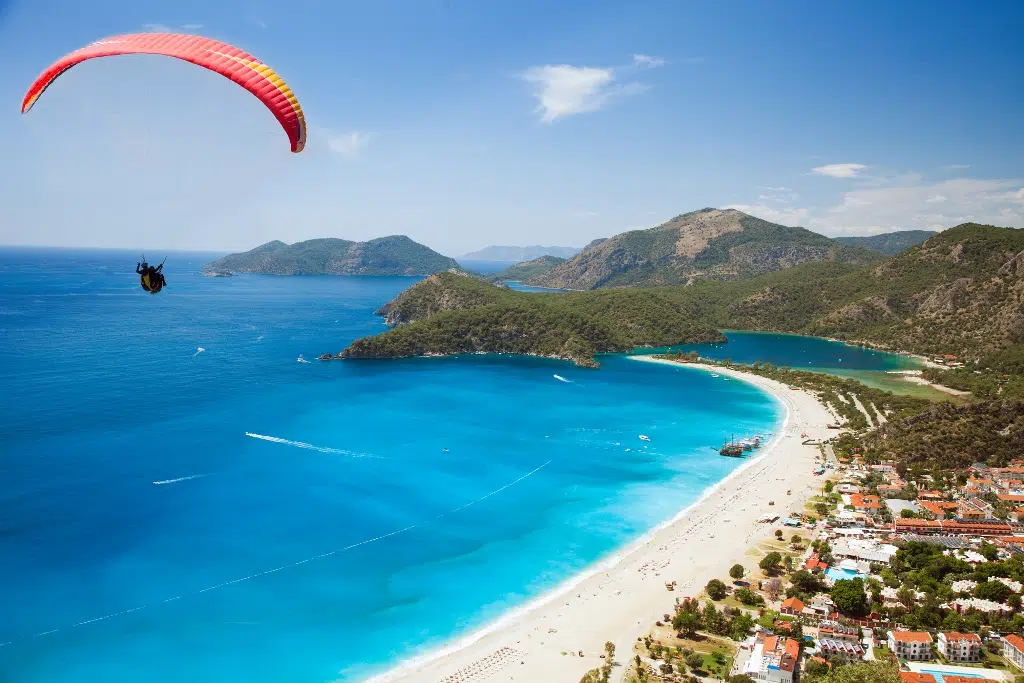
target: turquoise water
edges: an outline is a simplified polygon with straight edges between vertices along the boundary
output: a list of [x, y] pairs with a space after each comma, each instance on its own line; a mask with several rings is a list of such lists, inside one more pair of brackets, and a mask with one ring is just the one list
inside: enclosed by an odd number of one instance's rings
[[351, 681], [473, 629], [562, 581], [676, 513], [741, 464], [714, 451], [727, 435], [772, 431], [782, 415], [774, 400], [742, 382], [724, 382], [699, 371], [643, 364], [613, 355], [596, 372], [542, 359], [475, 357], [377, 362], [299, 362], [385, 328], [372, 311], [416, 280], [408, 278], [284, 277], [202, 278], [197, 269], [213, 255], [172, 254], [166, 269], [168, 288], [156, 297], [141, 292], [134, 276], [135, 253], [0, 249], [0, 643], [0, 680], [24, 683], [154, 681]]
[[726, 331], [727, 343], [681, 347], [685, 350], [695, 349], [703, 356], [720, 360], [729, 359], [737, 363], [769, 362], [780, 366], [787, 365], [795, 369], [827, 371], [833, 374], [858, 373], [865, 371], [884, 371], [920, 368], [918, 361], [910, 357], [854, 346], [819, 338], [788, 334], [732, 331]]
[[826, 576], [834, 580], [849, 580], [861, 576], [863, 579], [863, 575], [858, 574], [858, 572], [852, 570], [835, 568], [830, 568], [825, 571]]

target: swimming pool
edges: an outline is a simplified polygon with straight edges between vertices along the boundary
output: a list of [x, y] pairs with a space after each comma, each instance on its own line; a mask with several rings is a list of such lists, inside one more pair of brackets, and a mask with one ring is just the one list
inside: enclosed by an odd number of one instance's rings
[[835, 568], [830, 568], [825, 571], [825, 575], [832, 580], [847, 580], [855, 578], [859, 576], [863, 577], [854, 570]]
[[970, 673], [966, 673], [959, 671], [940, 671], [925, 669], [920, 669], [919, 673], [924, 674], [928, 674], [934, 677], [937, 683], [944, 683], [943, 674], [953, 676], [958, 676], [962, 678], [967, 678], [980, 679], [985, 678], [981, 675]]

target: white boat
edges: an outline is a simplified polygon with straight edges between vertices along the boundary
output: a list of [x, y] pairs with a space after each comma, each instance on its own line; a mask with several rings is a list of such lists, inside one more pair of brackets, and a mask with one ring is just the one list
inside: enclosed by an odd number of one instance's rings
[[719, 374], [713, 373], [712, 373], [711, 377], [714, 378], [719, 378], [720, 376]]
[[650, 441], [650, 437], [641, 434], [640, 436], [639, 434], [639, 438], [644, 441]]

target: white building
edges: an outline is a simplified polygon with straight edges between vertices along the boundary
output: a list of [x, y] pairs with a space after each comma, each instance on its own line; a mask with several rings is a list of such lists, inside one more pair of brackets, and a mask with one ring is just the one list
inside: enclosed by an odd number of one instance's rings
[[799, 659], [799, 644], [795, 639], [778, 636], [768, 636], [759, 633], [756, 638], [751, 655], [745, 664], [742, 673], [757, 681], [764, 681], [768, 683], [792, 683]]
[[933, 640], [930, 634], [926, 632], [896, 631], [889, 631], [888, 636], [888, 647], [898, 658], [914, 661], [927, 661], [933, 659], [932, 646]]
[[1014, 633], [1003, 637], [1003, 656], [1019, 669], [1024, 670], [1024, 639]]
[[982, 642], [979, 636], [974, 634], [953, 633], [939, 633], [937, 639], [937, 649], [949, 662], [977, 662], [981, 660]]

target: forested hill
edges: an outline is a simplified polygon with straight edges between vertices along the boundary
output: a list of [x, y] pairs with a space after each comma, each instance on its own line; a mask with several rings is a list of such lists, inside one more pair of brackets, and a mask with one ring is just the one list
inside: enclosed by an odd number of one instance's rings
[[498, 282], [512, 281], [521, 282], [546, 274], [559, 265], [565, 263], [567, 259], [554, 256], [546, 255], [538, 258], [513, 265], [497, 273], [487, 276], [491, 281]]
[[727, 280], [750, 278], [806, 263], [824, 261], [860, 264], [870, 264], [882, 258], [878, 253], [859, 247], [845, 245], [803, 228], [782, 226], [762, 220], [733, 209], [718, 210], [709, 208], [681, 215], [655, 228], [631, 231], [593, 242], [571, 259], [546, 273], [532, 277], [527, 284], [555, 288], [581, 290], [621, 286], [656, 286], [690, 282], [702, 279]]
[[245, 253], [232, 254], [205, 266], [203, 270], [282, 275], [357, 275], [402, 276], [427, 275], [458, 267], [458, 263], [403, 235], [394, 235], [361, 242], [330, 238], [308, 240], [290, 245], [275, 240]]
[[675, 298], [653, 291], [617, 290], [589, 293], [543, 294], [519, 292], [462, 274], [442, 272], [419, 283], [377, 312], [393, 323], [404, 323], [382, 334], [357, 340], [340, 354], [343, 358], [386, 358], [483, 352], [526, 354], [571, 360], [580, 365], [595, 365], [594, 354], [604, 352], [625, 352], [640, 346], [668, 346], [689, 343], [724, 342], [723, 334], [700, 322], [695, 310]]
[[[643, 289], [627, 288], [557, 294], [518, 293], [474, 278], [445, 273], [416, 285], [379, 311], [391, 322], [411, 323], [376, 337], [357, 341], [345, 352], [348, 357], [439, 354], [498, 349], [579, 359], [590, 351], [621, 350], [631, 345], [658, 345], [710, 337], [712, 329], [739, 329], [805, 333], [868, 342], [893, 350], [978, 356], [1024, 341], [1024, 231], [967, 223], [941, 233], [903, 253], [868, 266], [834, 261], [809, 263], [749, 280], [718, 281], [699, 280], [690, 285]], [[563, 342], [576, 339], [573, 353], [560, 353], [546, 332], [557, 329]]]
[[833, 238], [838, 242], [848, 245], [861, 247], [887, 255], [895, 255], [923, 242], [937, 234], [935, 231], [915, 230], [898, 231], [869, 236], [851, 236]]

